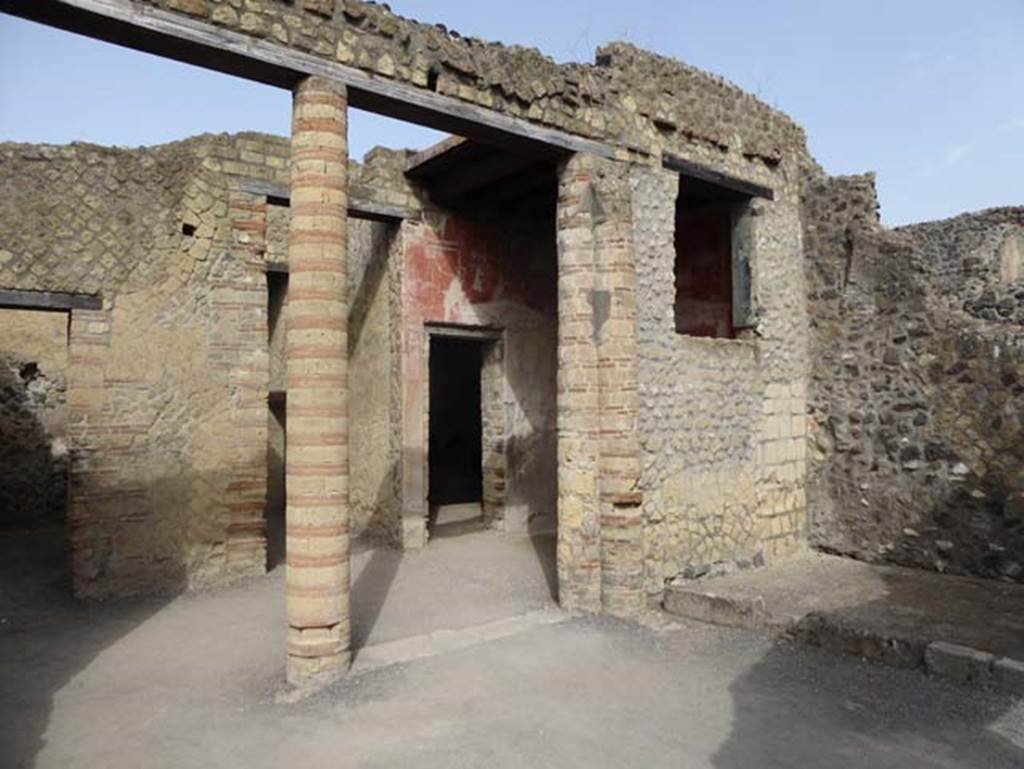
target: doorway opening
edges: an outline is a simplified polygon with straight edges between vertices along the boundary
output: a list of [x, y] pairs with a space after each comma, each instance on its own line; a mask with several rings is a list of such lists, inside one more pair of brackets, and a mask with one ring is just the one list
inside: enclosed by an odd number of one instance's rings
[[65, 597], [69, 580], [68, 492], [69, 458], [67, 447], [67, 396], [69, 312], [35, 306], [8, 306], [3, 302], [29, 298], [17, 292], [0, 292], [0, 328], [5, 330], [0, 336], [0, 582], [9, 588], [9, 597], [32, 595], [56, 600]]
[[484, 526], [482, 374], [486, 340], [435, 335], [431, 335], [429, 345], [429, 383], [428, 492], [430, 537], [459, 533]]

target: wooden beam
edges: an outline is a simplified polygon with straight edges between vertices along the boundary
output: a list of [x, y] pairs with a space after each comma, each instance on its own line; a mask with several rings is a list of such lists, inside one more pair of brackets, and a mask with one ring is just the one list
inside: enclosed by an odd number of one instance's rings
[[259, 196], [274, 198], [281, 200], [283, 204], [288, 204], [290, 197], [290, 189], [288, 184], [252, 178], [247, 178], [240, 181], [240, 187], [241, 191]]
[[[368, 199], [350, 196], [349, 200], [348, 215], [353, 218], [385, 222], [391, 222], [405, 220], [418, 220], [420, 216], [419, 211], [406, 207], [376, 202]], [[244, 192], [278, 200], [284, 205], [288, 205], [290, 198], [290, 190], [288, 185], [259, 179], [243, 179], [239, 187]]]
[[0, 0], [0, 11], [106, 41], [249, 79], [289, 89], [301, 78], [315, 74], [347, 85], [351, 106], [501, 146], [526, 154], [551, 157], [578, 152], [614, 158], [615, 150], [607, 144], [543, 126], [405, 83], [374, 75], [343, 64], [176, 13], [141, 5], [131, 0]]
[[434, 200], [440, 203], [454, 202], [466, 196], [495, 184], [515, 175], [531, 165], [531, 160], [512, 154], [496, 151], [475, 161], [459, 164], [443, 172], [423, 177], [422, 182]]
[[0, 308], [15, 309], [66, 311], [79, 309], [84, 310], [98, 310], [103, 308], [102, 296], [73, 293], [11, 290], [0, 290]]
[[427, 322], [424, 327], [428, 338], [441, 337], [480, 341], [500, 341], [504, 335], [501, 329], [494, 327], [480, 327], [449, 323]]
[[535, 199], [539, 205], [553, 205], [557, 199], [558, 179], [555, 169], [547, 165], [536, 163], [515, 176], [506, 179], [499, 185], [483, 192], [474, 198], [474, 204], [483, 207], [500, 207], [516, 204], [525, 198]]
[[466, 147], [468, 140], [459, 136], [451, 136], [411, 156], [406, 165], [406, 174], [414, 177], [429, 172], [430, 168], [435, 162], [458, 152]]
[[697, 180], [711, 186], [725, 190], [741, 197], [759, 197], [774, 201], [775, 195], [771, 188], [710, 169], [677, 156], [664, 152], [662, 161], [664, 168], [677, 172], [682, 176]]

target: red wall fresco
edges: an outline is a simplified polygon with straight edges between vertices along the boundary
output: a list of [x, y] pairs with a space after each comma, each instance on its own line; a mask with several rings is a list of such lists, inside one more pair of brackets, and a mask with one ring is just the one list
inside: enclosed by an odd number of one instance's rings
[[541, 312], [553, 311], [556, 305], [556, 284], [553, 264], [538, 266], [536, 225], [531, 230], [494, 222], [479, 222], [454, 215], [447, 217], [439, 230], [423, 225], [407, 240], [404, 282], [406, 307], [415, 308], [418, 322], [438, 322], [477, 325], [482, 321], [479, 305], [502, 303], [515, 304]]

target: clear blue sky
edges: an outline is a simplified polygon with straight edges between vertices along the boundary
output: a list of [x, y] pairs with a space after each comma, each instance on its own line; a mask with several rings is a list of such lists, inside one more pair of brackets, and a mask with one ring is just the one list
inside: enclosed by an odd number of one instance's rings
[[[895, 224], [945, 217], [965, 210], [1024, 203], [1024, 0], [630, 0], [519, 0], [499, 3], [480, 0], [393, 0], [392, 7], [402, 15], [445, 24], [465, 34], [535, 46], [558, 60], [592, 61], [594, 48], [608, 40], [628, 40], [720, 74], [795, 117], [807, 129], [813, 153], [830, 173], [878, 172], [884, 221]], [[164, 142], [201, 132], [252, 130], [287, 133], [290, 107], [288, 93], [0, 16], [0, 140], [64, 143], [75, 140], [131, 146]], [[425, 147], [437, 134], [363, 113], [352, 114], [352, 155], [359, 157], [373, 145]]]

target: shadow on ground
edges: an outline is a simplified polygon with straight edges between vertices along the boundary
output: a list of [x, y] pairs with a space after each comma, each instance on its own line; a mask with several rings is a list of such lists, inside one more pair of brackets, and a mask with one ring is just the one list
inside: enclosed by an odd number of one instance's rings
[[530, 538], [539, 566], [543, 573], [548, 589], [549, 595], [553, 602], [558, 603], [559, 598], [558, 589], [557, 544], [557, 533], [539, 533], [531, 536]]
[[352, 584], [351, 593], [352, 610], [351, 645], [354, 655], [358, 656], [359, 650], [365, 647], [377, 623], [403, 559], [403, 552], [389, 547], [378, 547], [370, 553], [368, 561]]
[[36, 755], [46, 743], [46, 734], [56, 695], [99, 654], [160, 610], [170, 598], [162, 598], [131, 601], [112, 606], [79, 602], [71, 597], [66, 579], [67, 545], [63, 529], [48, 529], [25, 533], [0, 535], [0, 674], [0, 684], [6, 717], [0, 720], [1, 765], [18, 769], [34, 767]]
[[[729, 687], [734, 713], [731, 733], [714, 757], [713, 765], [719, 769], [748, 769], [752, 767], [826, 767], [840, 769], [919, 766], [919, 755], [932, 755], [935, 767], [1024, 767], [1024, 709], [1005, 695], [925, 677], [923, 667], [924, 643], [922, 633], [935, 631], [934, 625], [923, 627], [920, 588], [913, 580], [881, 571], [880, 598], [812, 614], [799, 622], [792, 638], [773, 644], [770, 651]], [[886, 700], [885, 689], [906, 676], [920, 676], [920, 684], [936, 691], [931, 699], [898, 706]], [[822, 677], [814, 666], [793, 668], [793, 653], [823, 656], [818, 650], [803, 652], [807, 642], [825, 645], [839, 675]], [[964, 611], [963, 598], [953, 591], [928, 596], [934, 616], [944, 616], [943, 601], [949, 602], [951, 623]], [[807, 724], [823, 718], [845, 725], [831, 741], [807, 738]], [[1001, 619], [980, 609], [974, 613], [975, 638]], [[873, 633], [862, 632], [866, 626], [883, 627], [900, 642], [882, 644]], [[848, 665], [850, 655], [872, 661], [857, 665]], [[879, 661], [918, 672], [895, 671]], [[891, 747], [900, 744], [906, 753]]]

